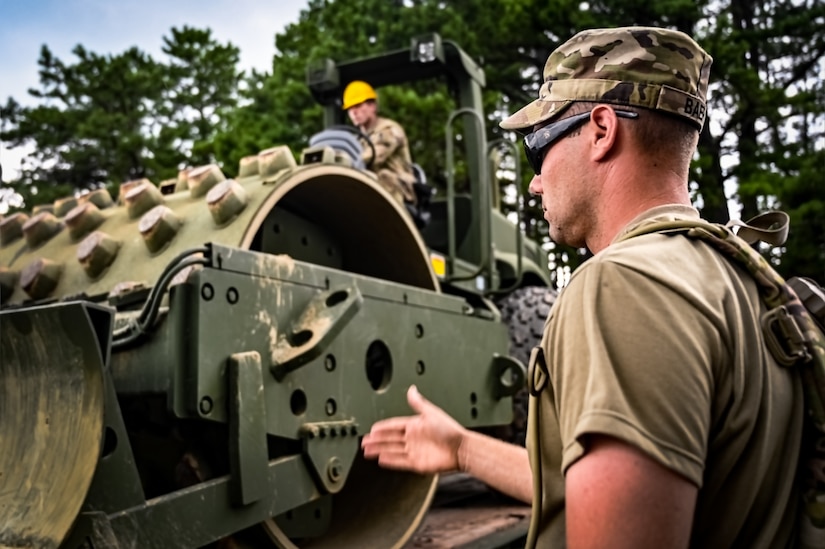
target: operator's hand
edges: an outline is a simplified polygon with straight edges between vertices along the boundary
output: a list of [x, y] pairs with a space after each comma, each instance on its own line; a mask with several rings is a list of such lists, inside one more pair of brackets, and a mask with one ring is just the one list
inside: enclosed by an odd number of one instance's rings
[[362, 447], [365, 457], [378, 460], [379, 464], [385, 468], [408, 470], [419, 473], [436, 473], [453, 471], [461, 469], [460, 450], [467, 430], [441, 409], [424, 398], [413, 384], [407, 391], [407, 401], [417, 415], [385, 419], [376, 423], [362, 441]]

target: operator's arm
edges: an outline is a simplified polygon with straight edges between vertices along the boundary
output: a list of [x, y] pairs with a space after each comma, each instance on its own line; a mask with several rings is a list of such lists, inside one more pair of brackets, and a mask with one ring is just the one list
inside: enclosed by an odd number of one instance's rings
[[503, 493], [527, 503], [532, 501], [532, 477], [526, 449], [467, 429], [460, 424], [438, 407], [428, 401], [412, 385], [407, 394], [408, 402], [417, 415], [413, 416], [391, 418], [377, 422], [361, 443], [366, 458], [378, 459], [380, 465], [388, 468], [408, 470], [420, 473], [434, 473], [460, 471], [468, 473]]
[[565, 487], [567, 546], [572, 549], [609, 547], [614, 548], [688, 548], [698, 489], [693, 483], [656, 462], [637, 449], [612, 437], [594, 435], [588, 438], [588, 451], [567, 470]]

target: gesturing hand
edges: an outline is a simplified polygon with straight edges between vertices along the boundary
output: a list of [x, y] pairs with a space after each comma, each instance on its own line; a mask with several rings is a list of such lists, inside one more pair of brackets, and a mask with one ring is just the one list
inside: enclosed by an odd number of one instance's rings
[[407, 400], [416, 415], [390, 418], [377, 422], [362, 440], [362, 447], [365, 457], [378, 460], [380, 465], [387, 468], [407, 470], [419, 473], [436, 473], [453, 471], [461, 468], [460, 464], [459, 453], [466, 430], [456, 421], [444, 411], [424, 398], [413, 384], [407, 391]]

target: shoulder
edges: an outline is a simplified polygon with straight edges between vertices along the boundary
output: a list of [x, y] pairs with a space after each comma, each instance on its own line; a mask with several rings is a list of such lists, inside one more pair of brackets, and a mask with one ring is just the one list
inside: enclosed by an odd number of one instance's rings
[[722, 271], [730, 271], [728, 261], [718, 252], [703, 242], [680, 233], [668, 234], [653, 232], [627, 238], [627, 234], [642, 226], [658, 222], [700, 220], [698, 211], [692, 207], [679, 204], [668, 204], [647, 210], [628, 223], [609, 246], [589, 260], [578, 271], [596, 273], [621, 275], [632, 273], [665, 283], [676, 284], [704, 284], [703, 279], [720, 276]]
[[573, 273], [569, 283], [559, 296], [558, 312], [568, 318], [584, 308], [597, 314], [607, 314], [612, 317], [636, 316], [654, 319], [664, 314], [686, 318], [707, 317], [718, 318], [724, 316], [723, 308], [735, 286], [737, 295], [749, 295], [748, 282], [725, 257], [705, 243], [680, 234], [669, 235], [653, 233], [614, 243], [588, 260]]
[[398, 139], [403, 139], [405, 136], [405, 132], [400, 124], [391, 119], [383, 117], [377, 118], [376, 131], [386, 132], [387, 133]]

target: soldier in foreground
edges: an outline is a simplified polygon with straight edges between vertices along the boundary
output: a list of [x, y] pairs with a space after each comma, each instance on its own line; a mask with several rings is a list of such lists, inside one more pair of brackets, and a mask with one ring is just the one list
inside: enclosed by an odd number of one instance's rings
[[352, 122], [372, 143], [372, 148], [364, 142], [363, 159], [368, 168], [377, 174], [379, 183], [403, 206], [404, 202], [416, 205], [416, 196], [413, 189], [415, 179], [412, 169], [412, 162], [406, 135], [402, 127], [396, 122], [390, 119], [378, 116], [377, 96], [375, 90], [368, 83], [361, 81], [353, 81], [348, 84], [343, 93], [343, 107]]
[[535, 173], [529, 191], [540, 197], [553, 241], [589, 250], [595, 255], [576, 271], [550, 314], [540, 346], [533, 353], [528, 381], [534, 401], [526, 450], [465, 429], [411, 388], [407, 399], [417, 415], [380, 421], [363, 440], [364, 453], [384, 466], [423, 472], [466, 471], [511, 496], [534, 503], [534, 519], [528, 544], [545, 547], [786, 547], [794, 545], [798, 492], [795, 482], [803, 422], [803, 394], [798, 372], [778, 365], [767, 348], [759, 320], [766, 309], [751, 278], [702, 241], [658, 233], [622, 239], [632, 229], [653, 221], [699, 217], [689, 200], [688, 173], [706, 113], [706, 97], [711, 57], [687, 35], [667, 29], [634, 27], [583, 31], [556, 49], [548, 58], [538, 99], [503, 121], [501, 127], [524, 132], [527, 157]]

